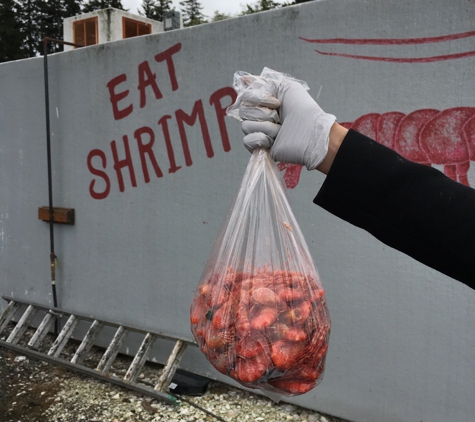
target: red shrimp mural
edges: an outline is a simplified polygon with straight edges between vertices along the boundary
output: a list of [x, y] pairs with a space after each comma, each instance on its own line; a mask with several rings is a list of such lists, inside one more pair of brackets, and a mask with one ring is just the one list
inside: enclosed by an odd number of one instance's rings
[[[448, 177], [465, 185], [470, 186], [467, 175], [471, 161], [475, 161], [475, 107], [455, 107], [443, 110], [433, 109], [420, 109], [407, 114], [398, 111], [365, 114], [354, 121], [341, 123], [347, 128], [351, 128], [394, 150], [407, 159], [425, 165], [443, 165], [444, 172]], [[350, 45], [364, 48], [365, 45], [382, 46], [394, 45], [399, 46], [440, 43], [466, 39], [475, 36], [475, 30], [462, 33], [420, 38], [388, 39], [349, 39], [345, 38], [315, 39], [300, 37], [305, 43], [324, 45]], [[404, 64], [420, 64], [463, 59], [475, 56], [475, 50], [439, 55], [428, 55], [421, 57], [387, 57], [324, 51], [314, 50], [321, 55], [356, 60], [365, 60]], [[278, 167], [282, 172], [286, 185], [290, 190], [298, 184], [302, 166], [279, 163]], [[449, 45], [450, 50], [454, 47]]]
[[[444, 172], [448, 177], [470, 187], [467, 174], [470, 167], [470, 161], [475, 161], [475, 107], [457, 107], [440, 111], [435, 109], [420, 109], [407, 114], [397, 111], [382, 113], [369, 113], [358, 118], [353, 122], [342, 122], [342, 126], [353, 129], [375, 140], [379, 143], [398, 152], [403, 157], [411, 161], [429, 166], [433, 164], [444, 166]], [[278, 167], [282, 172], [287, 188], [292, 189], [298, 184], [302, 167], [298, 165], [278, 163]]]
[[[367, 45], [386, 46], [390, 45], [399, 46], [415, 45], [439, 43], [452, 42], [452, 41], [461, 40], [475, 36], [475, 30], [461, 33], [438, 36], [416, 38], [374, 39], [350, 39], [344, 38], [322, 39], [311, 39], [303, 37], [299, 37], [300, 40], [313, 44], [328, 45], [345, 45], [362, 46]], [[315, 52], [321, 55], [339, 57], [350, 59], [377, 61], [395, 63], [429, 63], [441, 61], [461, 59], [475, 56], [475, 50], [439, 55], [433, 55], [421, 57], [396, 57], [374, 56], [355, 54], [349, 54], [337, 52], [328, 52], [320, 50], [315, 50]], [[450, 49], [450, 44], [447, 44]]]
[[444, 172], [448, 177], [465, 185], [470, 186], [467, 175], [470, 165], [470, 161], [475, 161], [475, 107], [457, 107], [440, 111], [433, 109], [422, 109], [406, 114], [400, 112], [372, 113], [361, 116], [352, 123], [347, 122], [341, 123], [344, 127], [353, 129], [396, 151], [405, 158], [411, 161], [427, 165], [435, 164], [444, 166]]
[[288, 189], [292, 189], [296, 187], [299, 181], [302, 169], [302, 165], [283, 163], [278, 163], [277, 165], [278, 169], [282, 172], [283, 170], [283, 177], [285, 184]]

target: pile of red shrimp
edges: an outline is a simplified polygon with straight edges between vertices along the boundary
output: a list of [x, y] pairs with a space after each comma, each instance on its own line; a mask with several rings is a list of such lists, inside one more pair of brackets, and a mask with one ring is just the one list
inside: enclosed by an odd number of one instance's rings
[[227, 269], [224, 274], [214, 274], [206, 278], [199, 286], [192, 303], [190, 316], [192, 332], [201, 350], [213, 366], [220, 372], [231, 377], [246, 387], [255, 388], [263, 388], [288, 396], [303, 394], [314, 388], [322, 378], [330, 331], [330, 320], [325, 300], [324, 290], [318, 287], [312, 277], [299, 272], [282, 270], [273, 271], [264, 269], [253, 271], [252, 275]]

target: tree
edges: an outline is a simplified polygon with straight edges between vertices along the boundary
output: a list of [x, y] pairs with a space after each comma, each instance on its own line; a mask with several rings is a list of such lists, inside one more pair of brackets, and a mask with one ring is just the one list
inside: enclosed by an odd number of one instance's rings
[[[38, 19], [40, 35], [40, 40], [45, 37], [56, 39], [63, 39], [62, 27], [63, 28], [62, 22], [63, 18], [61, 0], [42, 0], [38, 1], [39, 11], [39, 21]], [[64, 50], [62, 45], [48, 43], [48, 53], [51, 53]], [[38, 48], [41, 54], [43, 54], [43, 47], [38, 44]]]
[[17, 9], [14, 0], [0, 0], [0, 62], [16, 60], [26, 57], [22, 48], [23, 40], [23, 36], [20, 23], [17, 17]]
[[89, 0], [84, 6], [83, 11], [84, 13], [88, 13], [97, 10], [106, 9], [111, 7], [114, 8], [122, 10], [126, 10], [122, 5], [121, 0]]
[[212, 22], [214, 22], [228, 19], [232, 17], [231, 15], [224, 13], [222, 13], [216, 10], [212, 18]]
[[81, 10], [83, 0], [62, 0], [62, 4], [63, 14], [65, 18], [74, 16], [78, 15], [82, 13]]
[[142, 0], [142, 4], [139, 6], [142, 8], [142, 12], [139, 8], [138, 10], [139, 14], [148, 18], [153, 19], [155, 7], [156, 7], [156, 0]]
[[160, 21], [164, 21], [166, 13], [171, 10], [172, 0], [142, 0], [141, 6], [144, 11], [138, 11], [139, 14], [146, 17], [151, 19]]
[[245, 15], [246, 15], [260, 12], [275, 9], [281, 6], [280, 4], [272, 0], [259, 0], [253, 5], [246, 4], [246, 9], [240, 14]]
[[[63, 40], [63, 19], [80, 13], [82, 0], [0, 0], [0, 60], [12, 60], [36, 56], [43, 53], [43, 47], [41, 41], [44, 37]], [[48, 43], [48, 52], [63, 51], [63, 45]]]
[[199, 1], [195, 0], [184, 0], [180, 2], [181, 12], [183, 16], [183, 22], [186, 27], [207, 23], [206, 17], [200, 11], [204, 8]]
[[[39, 8], [39, 15], [38, 19], [40, 35], [40, 40], [45, 37], [61, 40], [63, 39], [63, 20], [68, 17], [75, 16], [81, 12], [81, 4], [82, 0], [40, 0], [37, 1]], [[64, 50], [63, 44], [57, 44], [49, 42], [48, 45], [48, 52], [51, 53]], [[40, 53], [43, 54], [43, 47], [39, 46]]]
[[17, 19], [22, 35], [22, 45], [21, 49], [24, 53], [24, 57], [34, 57], [38, 52], [40, 48], [41, 33], [40, 24], [40, 8], [39, 1], [31, 0], [16, 0], [17, 8]]

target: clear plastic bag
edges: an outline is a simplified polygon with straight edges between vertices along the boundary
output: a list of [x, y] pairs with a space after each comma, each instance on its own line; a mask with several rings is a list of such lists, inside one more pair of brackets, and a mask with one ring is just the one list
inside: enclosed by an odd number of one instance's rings
[[190, 309], [191, 330], [201, 350], [213, 366], [220, 372], [231, 377], [246, 387], [263, 389], [288, 396], [303, 394], [316, 386], [322, 380], [331, 324], [324, 292], [316, 269], [303, 236], [291, 209], [281, 175], [267, 150], [259, 149], [253, 153], [238, 191], [209, 258]]
[[305, 89], [310, 90], [306, 82], [292, 77], [292, 76], [275, 71], [269, 68], [265, 67], [259, 76], [253, 75], [243, 71], [238, 71], [234, 73], [233, 86], [238, 95], [235, 101], [227, 110], [227, 115], [241, 121], [242, 119], [239, 112], [240, 108], [247, 105], [246, 103], [250, 100], [250, 105], [260, 104], [272, 108], [276, 107], [275, 99], [273, 95], [279, 84], [283, 79], [291, 80], [300, 83]]

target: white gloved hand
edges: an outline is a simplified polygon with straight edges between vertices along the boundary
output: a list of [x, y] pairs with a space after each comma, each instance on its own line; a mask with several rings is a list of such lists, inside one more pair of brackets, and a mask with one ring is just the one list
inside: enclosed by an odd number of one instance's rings
[[[243, 141], [247, 149], [252, 152], [255, 148], [271, 148], [270, 152], [272, 157], [275, 161], [305, 165], [308, 170], [315, 169], [324, 159], [328, 151], [329, 133], [332, 126], [336, 120], [335, 116], [325, 113], [307, 92], [306, 88], [300, 83], [280, 73], [265, 68], [259, 80], [268, 94], [264, 95], [257, 89], [246, 89], [242, 94], [239, 111], [239, 115], [243, 121], [242, 128], [246, 135]], [[275, 108], [276, 104], [280, 104], [279, 115], [276, 117]]]

